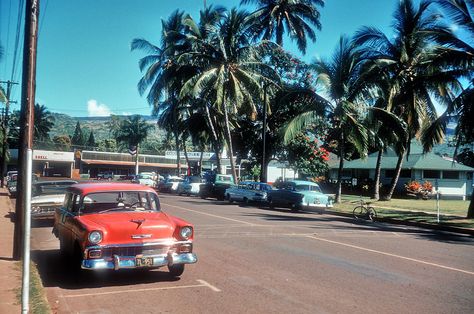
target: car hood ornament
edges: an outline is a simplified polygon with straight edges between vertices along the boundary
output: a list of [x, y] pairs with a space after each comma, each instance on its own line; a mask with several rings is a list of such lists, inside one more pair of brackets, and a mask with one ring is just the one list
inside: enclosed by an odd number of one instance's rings
[[137, 224], [137, 229], [142, 225], [145, 220], [146, 219], [133, 219], [129, 221]]

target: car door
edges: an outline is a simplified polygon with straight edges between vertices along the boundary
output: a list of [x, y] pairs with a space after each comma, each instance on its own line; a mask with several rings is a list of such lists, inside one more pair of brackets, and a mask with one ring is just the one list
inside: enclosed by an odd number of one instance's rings
[[75, 226], [75, 218], [79, 210], [80, 200], [80, 195], [72, 193], [68, 193], [66, 201], [64, 206], [59, 209], [59, 214], [56, 221], [58, 233], [59, 238], [62, 246], [68, 251], [73, 248], [74, 241], [76, 237], [75, 233], [77, 228]]

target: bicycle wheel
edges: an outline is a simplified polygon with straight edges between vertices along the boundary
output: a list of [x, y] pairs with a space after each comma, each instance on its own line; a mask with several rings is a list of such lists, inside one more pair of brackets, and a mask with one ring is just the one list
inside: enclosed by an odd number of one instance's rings
[[354, 218], [358, 219], [365, 218], [367, 215], [367, 208], [364, 206], [356, 206], [353, 211], [353, 214]]
[[372, 207], [368, 207], [367, 210], [368, 219], [372, 221], [373, 221], [377, 218], [377, 214], [374, 208]]

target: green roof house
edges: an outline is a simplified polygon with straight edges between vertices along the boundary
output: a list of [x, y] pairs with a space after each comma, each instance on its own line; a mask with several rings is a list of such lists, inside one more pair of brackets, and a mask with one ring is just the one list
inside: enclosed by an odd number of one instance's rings
[[[437, 181], [439, 190], [441, 198], [460, 198], [464, 200], [471, 195], [474, 183], [473, 178], [474, 168], [469, 167], [462, 164], [456, 163], [451, 160], [431, 152], [423, 154], [421, 145], [412, 142], [410, 156], [404, 159], [400, 176], [397, 186], [397, 191], [403, 191], [405, 183], [411, 180], [417, 180], [421, 182], [430, 181], [434, 186]], [[357, 182], [361, 182], [375, 177], [375, 169], [378, 153], [376, 152], [363, 159], [358, 159], [344, 162], [343, 180], [347, 183], [353, 184]], [[389, 185], [395, 172], [398, 157], [393, 150], [389, 149], [383, 154], [381, 165], [381, 183], [385, 185]], [[330, 162], [329, 181], [337, 181], [338, 161]]]

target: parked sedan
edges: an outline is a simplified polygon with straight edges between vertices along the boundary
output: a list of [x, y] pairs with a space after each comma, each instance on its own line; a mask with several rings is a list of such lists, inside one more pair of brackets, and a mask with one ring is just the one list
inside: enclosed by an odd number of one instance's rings
[[188, 176], [183, 181], [179, 183], [177, 188], [177, 192], [179, 195], [186, 194], [187, 196], [194, 195], [198, 195], [200, 190], [200, 186], [204, 183], [205, 183], [205, 180], [199, 176]]
[[95, 270], [106, 269], [116, 270], [123, 269], [167, 267], [171, 276], [179, 276], [183, 273], [185, 264], [197, 263], [197, 257], [193, 252], [194, 229], [192, 224], [162, 211], [157, 193], [152, 188], [140, 185], [128, 183], [82, 183], [70, 187], [66, 193], [64, 206], [56, 211], [53, 232], [59, 239], [61, 253], [72, 258], [71, 266], [75, 266], [79, 269]]
[[265, 183], [246, 181], [241, 181], [237, 186], [233, 186], [225, 190], [225, 198], [230, 202], [237, 201], [241, 201], [246, 203], [253, 202], [262, 202], [267, 200], [267, 192], [273, 189], [272, 188], [271, 185]]
[[134, 183], [136, 183], [151, 187], [155, 187], [156, 186], [156, 182], [153, 177], [150, 173], [140, 173], [131, 181]]
[[159, 183], [158, 190], [161, 192], [167, 192], [172, 193], [177, 192], [178, 186], [179, 183], [183, 181], [183, 179], [179, 177], [175, 176], [171, 176], [164, 181]]
[[310, 181], [296, 180], [283, 182], [279, 189], [268, 191], [267, 196], [267, 201], [270, 207], [285, 207], [289, 208], [293, 211], [298, 211], [304, 208], [317, 208], [322, 209], [333, 206], [333, 201], [330, 196], [323, 194], [318, 184]]
[[32, 194], [33, 196], [31, 200], [31, 216], [33, 219], [40, 218], [54, 218], [54, 214], [55, 210], [63, 205], [66, 189], [72, 185], [78, 183], [77, 181], [69, 180], [62, 180], [60, 181], [47, 181], [37, 182], [32, 185]]

